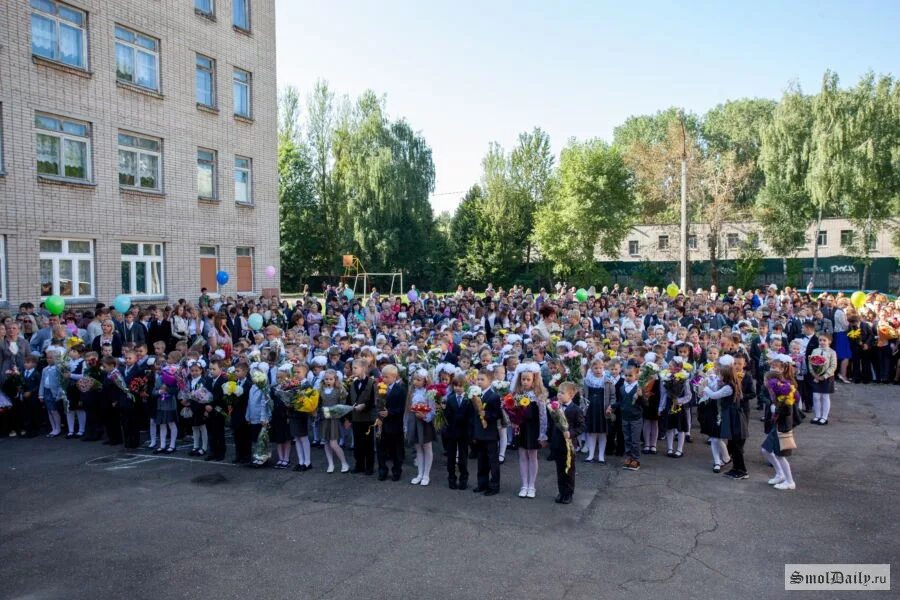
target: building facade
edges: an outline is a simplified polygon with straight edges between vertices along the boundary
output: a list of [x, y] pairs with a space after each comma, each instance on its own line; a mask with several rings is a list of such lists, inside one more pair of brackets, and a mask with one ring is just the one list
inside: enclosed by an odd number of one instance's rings
[[[11, 0], [0, 2], [0, 303], [13, 305], [59, 293], [70, 306], [109, 302], [123, 292], [137, 302], [195, 299], [202, 286], [229, 296], [279, 286], [278, 274], [270, 278], [266, 266], [278, 264], [279, 240], [277, 186], [277, 94], [275, 64], [275, 1], [271, 0]], [[215, 279], [218, 271], [227, 272], [230, 281], [220, 287]]]

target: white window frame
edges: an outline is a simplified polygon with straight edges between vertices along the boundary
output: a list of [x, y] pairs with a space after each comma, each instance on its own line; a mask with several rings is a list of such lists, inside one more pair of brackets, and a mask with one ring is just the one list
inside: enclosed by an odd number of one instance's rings
[[[52, 286], [52, 293], [71, 299], [83, 299], [96, 297], [95, 276], [94, 241], [89, 239], [75, 239], [53, 238], [39, 238], [39, 241], [61, 241], [61, 251], [40, 251], [39, 255], [40, 261], [48, 260], [52, 262], [51, 276]], [[59, 268], [60, 262], [65, 260], [72, 261], [72, 294], [67, 295], [62, 293], [60, 283], [60, 272]], [[82, 282], [80, 275], [80, 261], [88, 260], [90, 264], [90, 279], [86, 281], [90, 287], [89, 294], [80, 294], [79, 289]], [[85, 242], [89, 244], [89, 253], [74, 253], [69, 251], [70, 242]], [[41, 289], [41, 298], [47, 298]]]
[[851, 229], [840, 230], [841, 247], [845, 248], [849, 247], [853, 245], [855, 240], [855, 231]]
[[[32, 40], [31, 45], [32, 55], [83, 70], [88, 69], [87, 28], [87, 13], [80, 9], [56, 0], [30, 0], [31, 12], [30, 31]], [[60, 49], [60, 27], [67, 27], [80, 32], [81, 64], [69, 62], [63, 59]], [[54, 29], [53, 36], [54, 48], [51, 56], [35, 53], [34, 36], [34, 23], [36, 17], [52, 22]], [[69, 19], [59, 13], [61, 7], [66, 11], [77, 14], [81, 16], [81, 24]], [[38, 5], [52, 6], [52, 12], [47, 10]]]
[[[235, 67], [233, 70], [233, 103], [234, 115], [246, 118], [252, 118], [252, 74], [248, 71]], [[247, 110], [244, 112], [238, 112], [238, 103], [239, 93], [241, 89], [245, 89]]]
[[[217, 104], [216, 83], [216, 62], [214, 58], [198, 53], [195, 56], [195, 99], [197, 104], [209, 108], [215, 108]], [[197, 80], [197, 76], [200, 72], [209, 73], [210, 81], [210, 104], [200, 100], [200, 88]], [[199, 65], [201, 59], [209, 61], [209, 67]]]
[[[160, 41], [156, 38], [144, 34], [125, 26], [116, 24], [114, 28], [115, 43], [116, 77], [118, 81], [154, 91], [160, 91]], [[138, 54], [142, 54], [152, 57], [154, 68], [154, 84], [150, 86], [138, 81], [138, 73], [139, 67]], [[129, 51], [132, 71], [130, 80], [120, 76], [119, 65], [119, 47]], [[152, 49], [140, 43], [141, 39], [153, 45]], [[134, 41], [130, 41], [119, 36], [131, 35]]]
[[696, 250], [698, 246], [698, 239], [696, 234], [689, 234], [687, 242], [688, 242], [688, 248], [692, 250]]
[[[123, 130], [119, 130], [117, 134], [117, 148], [118, 154], [117, 169], [118, 181], [120, 188], [141, 190], [162, 191], [162, 143], [160, 139], [142, 135]], [[157, 168], [155, 179], [156, 187], [148, 187], [141, 185], [141, 166], [143, 157], [155, 157]], [[122, 174], [121, 163], [121, 153], [135, 154], [136, 171], [134, 184], [122, 183], [121, 178]], [[134, 138], [138, 142], [142, 141], [157, 144], [157, 150], [145, 147], [132, 145], [123, 141], [122, 136]]]
[[670, 239], [668, 235], [658, 235], [658, 250], [664, 251], [669, 249], [669, 245]]
[[[155, 242], [122, 241], [120, 245], [121, 262], [123, 266], [127, 263], [129, 267], [129, 289], [127, 290], [122, 286], [122, 293], [134, 298], [165, 297], [165, 248], [163, 243]], [[145, 278], [146, 290], [142, 293], [137, 290], [137, 269], [139, 263], [145, 265]], [[151, 275], [155, 264], [159, 264], [159, 291], [152, 291]], [[127, 243], [137, 245], [137, 254], [125, 254], [124, 247]], [[158, 254], [146, 254], [144, 248], [149, 245], [158, 250]]]
[[0, 235], [0, 302], [6, 302], [7, 298], [7, 284], [6, 261], [6, 243], [5, 245], [6, 238], [4, 235]]
[[728, 249], [737, 249], [740, 245], [740, 235], [736, 233], [727, 233], [726, 236], [726, 244]]
[[215, 17], [215, 0], [208, 0], [209, 10], [207, 10], [199, 6], [199, 0], [194, 0], [194, 7], [196, 12], [205, 16], [210, 17]]
[[[640, 247], [639, 240], [628, 240], [628, 251], [630, 256], [638, 256], [640, 251]], [[631, 248], [633, 244], [633, 249]]]
[[828, 245], [828, 234], [827, 230], [819, 230], [816, 237], [816, 245], [820, 247], [824, 247]]
[[[35, 141], [36, 145], [38, 136], [58, 138], [58, 162], [61, 172], [56, 174], [38, 172], [38, 176], [50, 177], [75, 181], [92, 182], [92, 152], [91, 133], [92, 129], [90, 123], [47, 113], [36, 112], [35, 117]], [[67, 143], [85, 143], [86, 152], [85, 157], [85, 178], [72, 177], [65, 174], [65, 145]], [[59, 121], [61, 129], [47, 129], [37, 124], [38, 118], [53, 119]], [[86, 136], [65, 132], [66, 124], [85, 127]], [[35, 160], [35, 167], [37, 168], [38, 158], [36, 151]]]
[[[218, 200], [218, 187], [217, 182], [218, 176], [217, 157], [217, 152], [211, 149], [200, 147], [197, 150], [196, 160], [197, 182], [197, 192], [198, 198], [205, 200]], [[201, 160], [203, 164], [210, 164], [212, 168], [212, 190], [211, 195], [202, 195], [200, 188], [200, 172]], [[200, 154], [202, 152], [210, 153], [212, 156], [212, 160], [201, 159]]]
[[[250, 32], [251, 28], [251, 5], [250, 0], [232, 0], [232, 22], [234, 27], [242, 31]], [[239, 6], [244, 6], [244, 14], [246, 18], [246, 25], [238, 24], [236, 20], [236, 11]]]
[[[234, 186], [235, 202], [246, 205], [253, 205], [253, 186], [252, 163], [252, 158], [236, 155], [234, 166]], [[237, 178], [239, 173], [245, 173], [247, 178], [246, 183], [247, 192], [246, 199], [242, 200], [238, 198], [238, 187], [239, 183]], [[242, 167], [238, 166], [238, 161], [246, 161], [247, 167]]]

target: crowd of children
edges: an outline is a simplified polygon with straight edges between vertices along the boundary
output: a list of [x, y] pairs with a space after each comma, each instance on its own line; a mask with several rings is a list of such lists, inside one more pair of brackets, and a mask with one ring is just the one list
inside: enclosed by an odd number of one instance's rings
[[[226, 431], [232, 432], [234, 463], [302, 472], [314, 468], [312, 448], [323, 448], [325, 472], [356, 473], [400, 481], [408, 451], [416, 467], [412, 485], [429, 486], [436, 456], [443, 456], [450, 489], [468, 489], [470, 460], [476, 460], [476, 491], [490, 497], [499, 491], [501, 467], [510, 449], [517, 449], [521, 498], [535, 498], [542, 448], [556, 465], [559, 503], [572, 502], [577, 462], [606, 464], [608, 455], [623, 456], [622, 468], [636, 472], [664, 441], [666, 458], [683, 458], [697, 425], [710, 447], [712, 471], [740, 481], [749, 477], [744, 444], [755, 435], [775, 475], [767, 482], [780, 491], [797, 487], [788, 458], [797, 445], [793, 430], [811, 410], [813, 425], [828, 425], [836, 378], [868, 368], [870, 379], [883, 371], [859, 356], [877, 342], [861, 330], [859, 315], [839, 296], [814, 299], [791, 290], [718, 294], [713, 290], [670, 298], [656, 290], [605, 290], [585, 296], [563, 288], [556, 293], [488, 289], [482, 298], [467, 290], [442, 299], [430, 294], [355, 299], [350, 289], [328, 287], [324, 299], [305, 297], [292, 306], [274, 300], [214, 302], [205, 294], [196, 306], [133, 308], [123, 316], [101, 305], [95, 314], [50, 316], [48, 325], [22, 337], [18, 325], [45, 316], [24, 304], [19, 316], [0, 321], [0, 412], [9, 437], [32, 437], [49, 428], [45, 436], [95, 441], [132, 450], [142, 447], [156, 454], [174, 454], [189, 438], [191, 455], [210, 461], [226, 460]], [[880, 317], [874, 327], [887, 352], [887, 372], [896, 367], [899, 307], [874, 294], [867, 308]], [[816, 319], [828, 305], [833, 307], [827, 329]], [[253, 328], [256, 313], [264, 325]], [[763, 422], [756, 434], [751, 421]]]

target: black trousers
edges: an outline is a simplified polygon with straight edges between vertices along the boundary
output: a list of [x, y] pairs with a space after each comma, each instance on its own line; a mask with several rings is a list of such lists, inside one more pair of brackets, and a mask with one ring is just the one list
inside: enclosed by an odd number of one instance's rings
[[450, 483], [457, 483], [457, 469], [459, 482], [464, 484], [468, 482], [469, 475], [468, 468], [468, 452], [469, 440], [466, 438], [450, 438], [445, 436], [442, 441], [447, 455], [447, 461], [448, 479]]
[[140, 442], [140, 422], [139, 413], [136, 407], [132, 405], [129, 407], [119, 407], [119, 418], [122, 430], [122, 436], [125, 448], [133, 449], [138, 447]]
[[107, 400], [102, 400], [102, 407], [103, 419], [107, 440], [112, 443], [117, 444], [122, 443], [123, 439], [123, 434], [119, 411], [118, 407], [113, 407]]
[[374, 422], [360, 422], [352, 421], [352, 427], [354, 446], [354, 450], [355, 470], [365, 472], [370, 474], [374, 472], [375, 462], [374, 427], [370, 429]]
[[99, 404], [101, 400], [94, 394], [92, 393], [82, 394], [82, 401], [86, 416], [86, 432], [85, 437], [92, 440], [96, 440], [101, 438], [103, 434], [104, 424], [104, 415]]
[[248, 424], [243, 418], [235, 419], [233, 414], [231, 424], [235, 447], [235, 458], [239, 460], [251, 460], [252, 443], [250, 429]]
[[746, 440], [742, 439], [729, 439], [727, 442], [727, 447], [730, 455], [733, 461], [733, 467], [736, 471], [747, 472], [744, 457], [744, 445]]
[[573, 456], [570, 468], [566, 473], [567, 453], [565, 449], [557, 449], [554, 453], [557, 476], [557, 482], [559, 495], [563, 498], [570, 498], [573, 496], [575, 487], [575, 463], [577, 457]]
[[220, 459], [224, 457], [226, 452], [225, 435], [225, 428], [224, 417], [211, 412], [206, 422], [209, 441], [209, 448], [210, 456]]
[[614, 409], [615, 419], [612, 423], [607, 423], [609, 424], [606, 448], [606, 454], [613, 454], [617, 456], [623, 456], [625, 449], [624, 435], [622, 425], [621, 409]]
[[[500, 470], [498, 440], [487, 441], [481, 440], [476, 440], [477, 461], [477, 474], [478, 488], [494, 491], [498, 491], [500, 483]], [[506, 431], [501, 431], [500, 435], [505, 435]]]
[[402, 473], [403, 439], [403, 432], [394, 433], [382, 432], [379, 442], [378, 461], [378, 469], [380, 478], [386, 476], [388, 472], [387, 462], [391, 460], [392, 464], [391, 472], [393, 476], [399, 478]]

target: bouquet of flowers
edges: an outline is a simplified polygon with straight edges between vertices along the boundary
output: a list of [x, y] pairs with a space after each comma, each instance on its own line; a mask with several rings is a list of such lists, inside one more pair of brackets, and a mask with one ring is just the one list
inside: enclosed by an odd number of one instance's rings
[[503, 380], [499, 380], [491, 382], [491, 388], [502, 397], [506, 395], [509, 391], [510, 387], [510, 382]]
[[583, 381], [582, 362], [582, 358], [580, 353], [574, 350], [572, 350], [563, 355], [563, 362], [569, 373], [569, 378], [576, 386], [580, 387]]
[[485, 416], [484, 406], [482, 400], [483, 393], [480, 387], [475, 385], [469, 387], [466, 393], [467, 399], [469, 399], [479, 416], [483, 428], [487, 429], [487, 422]]
[[861, 329], [857, 328], [853, 329], [852, 329], [847, 332], [848, 339], [855, 341], [859, 340], [861, 337]]
[[411, 404], [409, 409], [416, 417], [420, 417], [424, 418], [431, 414], [432, 410], [428, 403], [422, 402]]
[[251, 380], [254, 385], [265, 395], [267, 395], [269, 390], [268, 378], [267, 374], [263, 372], [258, 370], [254, 370], [251, 375]]
[[809, 360], [809, 368], [814, 377], [823, 378], [827, 370], [828, 360], [822, 354], [813, 354]]
[[892, 340], [898, 338], [898, 333], [889, 323], [885, 322], [881, 322], [878, 327], [878, 335], [887, 340]]
[[255, 464], [263, 464], [268, 461], [271, 456], [271, 448], [269, 432], [267, 426], [263, 426], [260, 431], [253, 449], [253, 459]]
[[644, 394], [649, 397], [656, 383], [656, 379], [660, 370], [658, 365], [652, 362], [646, 362], [641, 365], [638, 377], [638, 384]]
[[474, 385], [477, 379], [478, 369], [474, 368], [470, 368], [466, 374], [466, 380], [469, 385]]
[[6, 378], [3, 387], [3, 393], [7, 395], [10, 399], [18, 397], [20, 391], [23, 384], [23, 378], [17, 367], [15, 366], [5, 372]]
[[513, 396], [512, 394], [506, 394], [501, 401], [502, 407], [507, 414], [512, 425], [515, 431], [518, 432], [522, 423], [526, 420], [527, 413], [532, 401], [528, 396], [524, 395]]
[[684, 395], [685, 390], [685, 386], [688, 380], [688, 373], [684, 370], [680, 370], [674, 372], [667, 370], [661, 373], [663, 381], [663, 386], [667, 393], [670, 399], [670, 414], [676, 414], [682, 411], [682, 406], [678, 403], [678, 399]]
[[208, 404], [212, 399], [212, 394], [205, 386], [201, 386], [196, 389], [191, 391], [190, 396], [191, 400], [200, 404]]
[[[134, 397], [125, 382], [122, 373], [117, 369], [113, 369], [107, 376], [110, 381], [115, 384], [118, 389], [123, 392], [129, 400], [133, 401]], [[66, 400], [66, 404], [68, 404], [68, 400]]]
[[[385, 409], [386, 397], [388, 390], [388, 384], [381, 378], [376, 379], [376, 389], [375, 400], [376, 414], [379, 413]], [[381, 427], [383, 423], [381, 417], [378, 416], [372, 426], [369, 427], [366, 433], [367, 437], [374, 427], [376, 434], [376, 438], [381, 438]]]
[[[233, 373], [229, 373], [228, 380], [223, 385], [223, 394], [226, 405], [227, 416], [230, 416], [231, 413], [235, 404], [239, 399], [242, 393], [242, 388], [238, 385], [236, 377]], [[223, 412], [218, 406], [215, 410], [218, 412]]]
[[[129, 389], [136, 399], [146, 402], [149, 395], [147, 390], [148, 380], [147, 376], [135, 376], [129, 383]], [[80, 381], [86, 378], [83, 376]]]
[[443, 400], [447, 392], [447, 385], [441, 383], [428, 386], [426, 396], [432, 400], [434, 407], [434, 416], [432, 421], [436, 431], [439, 432], [443, 430], [447, 424], [444, 412]]
[[354, 409], [350, 406], [345, 404], [339, 404], [327, 407], [322, 406], [322, 414], [325, 419], [338, 419], [350, 413]]
[[308, 414], [314, 414], [318, 407], [320, 399], [318, 391], [312, 387], [308, 387], [300, 390], [296, 393], [290, 406], [297, 412]]
[[[568, 432], [569, 428], [567, 420], [562, 406], [559, 402], [554, 400], [548, 404], [549, 415], [557, 429], [563, 433]], [[574, 452], [573, 444], [571, 439], [566, 438], [566, 467], [565, 472], [570, 473], [572, 466], [572, 459]]]
[[770, 397], [774, 398], [777, 403], [792, 406], [795, 402], [797, 398], [797, 392], [796, 387], [786, 380], [781, 379], [777, 377], [772, 377], [766, 382], [770, 393]]

